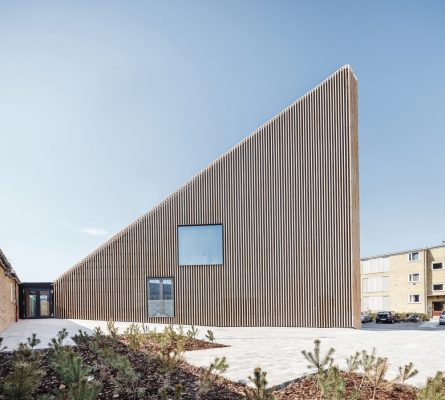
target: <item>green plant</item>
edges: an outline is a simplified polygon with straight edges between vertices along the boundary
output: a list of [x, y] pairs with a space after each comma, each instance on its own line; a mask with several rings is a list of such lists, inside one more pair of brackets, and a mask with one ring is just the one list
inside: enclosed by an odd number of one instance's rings
[[81, 382], [79, 381], [83, 378], [89, 377], [92, 370], [91, 368], [84, 367], [82, 358], [78, 356], [72, 351], [67, 351], [64, 356], [58, 359], [53, 365], [53, 369], [60, 375], [62, 380], [65, 385], [69, 386]]
[[194, 339], [196, 338], [198, 333], [198, 329], [193, 326], [195, 325], [192, 325], [190, 329], [187, 332], [187, 337], [190, 339]]
[[37, 338], [35, 333], [33, 333], [32, 336], [27, 338], [28, 345], [30, 346], [32, 350], [39, 344], [41, 343], [41, 340]]
[[141, 348], [142, 344], [142, 340], [143, 340], [139, 325], [133, 323], [125, 330], [124, 335], [124, 337], [128, 343], [128, 347], [132, 350], [137, 350]]
[[208, 342], [212, 342], [212, 344], [215, 340], [215, 338], [213, 332], [211, 330], [207, 330], [207, 333], [205, 337], [210, 341]]
[[218, 375], [225, 372], [229, 366], [227, 362], [225, 357], [220, 358], [216, 358], [204, 372], [200, 378], [198, 388], [198, 394], [199, 398], [204, 394], [208, 392], [212, 386]]
[[346, 381], [342, 376], [338, 367], [333, 365], [328, 368], [328, 371], [323, 371], [317, 374], [317, 383], [322, 395], [323, 399], [332, 400], [341, 400], [345, 398]]
[[336, 351], [332, 348], [329, 349], [325, 356], [321, 357], [320, 354], [320, 340], [316, 339], [314, 342], [315, 347], [313, 353], [304, 351], [303, 349], [302, 353], [303, 355], [309, 363], [308, 367], [309, 369], [314, 368], [317, 370], [317, 373], [323, 372], [326, 368], [332, 365], [333, 361], [332, 355]]
[[399, 376], [395, 379], [399, 381], [403, 384], [409, 379], [413, 377], [418, 374], [418, 370], [414, 368], [414, 364], [411, 362], [402, 367], [399, 367]]
[[98, 327], [95, 327], [93, 333], [96, 340], [100, 339], [104, 336], [104, 332], [102, 330], [100, 326], [96, 326]]
[[[75, 354], [72, 350], [62, 346], [58, 343], [52, 357], [51, 366], [54, 371], [59, 375], [64, 385], [56, 392], [58, 398], [67, 398], [71, 400], [88, 400], [95, 399], [99, 394], [101, 387], [99, 383], [95, 382], [92, 374], [93, 368], [84, 366], [83, 359]], [[63, 332], [60, 332], [59, 338], [55, 342], [62, 342]]]
[[82, 378], [79, 382], [73, 385], [69, 388], [68, 395], [68, 400], [93, 400], [97, 398], [101, 390], [101, 386], [99, 383], [90, 381], [86, 378]]
[[118, 329], [115, 325], [115, 321], [111, 320], [108, 320], [107, 323], [107, 328], [109, 336], [115, 341], [119, 340], [118, 339]]
[[53, 337], [49, 343], [49, 347], [53, 349], [56, 352], [60, 349], [64, 347], [64, 343], [63, 345], [64, 340], [68, 337], [68, 333], [66, 329], [64, 328], [60, 331], [59, 331], [55, 339]]
[[88, 343], [89, 341], [90, 336], [88, 335], [86, 331], [83, 331], [79, 329], [77, 334], [74, 336], [75, 340], [81, 343]]
[[[173, 390], [173, 396], [172, 400], [180, 400], [183, 392], [183, 389], [181, 384], [176, 384]], [[167, 388], [162, 388], [159, 394], [160, 394], [160, 400], [169, 400], [168, 393], [169, 392]]]
[[179, 325], [178, 328], [178, 332], [179, 336], [184, 337], [185, 335], [184, 327], [183, 325]]
[[128, 395], [135, 399], [142, 397], [145, 392], [145, 388], [139, 386], [140, 376], [134, 369], [131, 364], [130, 361], [126, 355], [116, 353], [113, 349], [107, 348], [101, 350], [99, 353], [100, 357], [104, 360], [107, 365], [117, 371], [116, 377], [112, 379], [115, 386], [119, 393]]
[[376, 352], [375, 348], [373, 348], [371, 353], [369, 353], [365, 350], [364, 349], [361, 353], [360, 365], [363, 371], [363, 373], [359, 389], [360, 390], [365, 380], [369, 375], [371, 371], [374, 367], [378, 359], [377, 360]]
[[429, 377], [425, 386], [418, 392], [417, 400], [443, 400], [445, 397], [445, 377], [443, 372], [437, 372], [434, 377]]
[[360, 354], [361, 353], [357, 352], [355, 354], [346, 359], [346, 361], [349, 373], [350, 372], [355, 372], [359, 369], [361, 364], [360, 359]]
[[33, 394], [38, 386], [43, 376], [43, 371], [37, 366], [35, 362], [31, 362], [17, 361], [14, 365], [13, 371], [6, 377], [1, 385], [2, 390], [6, 397], [6, 399], [15, 400], [30, 400], [34, 398]]
[[170, 331], [164, 331], [164, 333], [160, 335], [160, 349], [157, 355], [157, 361], [159, 362], [161, 371], [164, 375], [164, 382], [162, 387], [160, 391], [160, 396], [164, 391], [168, 391], [170, 384], [170, 377], [172, 372], [178, 365], [182, 360], [182, 355], [184, 351], [184, 345], [183, 338], [178, 336], [173, 338]]
[[253, 377], [249, 376], [248, 378], [250, 382], [254, 385], [254, 389], [245, 389], [244, 392], [245, 396], [250, 400], [275, 400], [276, 398], [273, 393], [274, 388], [267, 388], [266, 372], [261, 370], [258, 366], [254, 371]]
[[384, 389], [390, 386], [392, 383], [385, 381], [385, 377], [388, 367], [387, 358], [381, 358], [379, 357], [374, 364], [372, 368], [368, 373], [367, 377], [372, 387], [373, 395], [372, 399], [374, 400], [376, 395], [377, 389]]

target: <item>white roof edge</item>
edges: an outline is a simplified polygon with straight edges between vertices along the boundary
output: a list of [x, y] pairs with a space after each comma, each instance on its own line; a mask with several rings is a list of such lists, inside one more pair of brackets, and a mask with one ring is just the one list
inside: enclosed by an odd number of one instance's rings
[[361, 257], [361, 261], [365, 261], [373, 259], [390, 257], [391, 256], [396, 255], [405, 254], [413, 252], [422, 251], [440, 248], [445, 247], [445, 243], [440, 245], [418, 248], [402, 251], [401, 251], [386, 253], [374, 256], [370, 256], [362, 258]]

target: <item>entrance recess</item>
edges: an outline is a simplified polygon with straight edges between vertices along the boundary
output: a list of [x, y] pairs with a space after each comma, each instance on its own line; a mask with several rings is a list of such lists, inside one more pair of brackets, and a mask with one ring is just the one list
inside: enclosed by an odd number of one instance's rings
[[20, 289], [20, 317], [25, 319], [32, 318], [49, 318], [53, 317], [53, 291], [51, 283], [22, 283]]

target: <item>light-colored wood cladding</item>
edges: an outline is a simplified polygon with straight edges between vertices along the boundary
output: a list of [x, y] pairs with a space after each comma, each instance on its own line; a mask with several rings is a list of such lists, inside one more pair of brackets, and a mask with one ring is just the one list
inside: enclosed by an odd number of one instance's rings
[[[359, 217], [357, 102], [357, 88], [355, 76], [349, 66], [345, 66], [250, 135], [158, 205], [115, 236], [61, 276], [54, 283], [56, 315], [61, 318], [71, 318], [226, 326], [270, 326], [357, 327], [360, 323]], [[177, 258], [177, 225], [223, 224], [224, 264], [220, 266], [179, 266]], [[174, 277], [175, 316], [171, 318], [148, 318], [146, 277]]]

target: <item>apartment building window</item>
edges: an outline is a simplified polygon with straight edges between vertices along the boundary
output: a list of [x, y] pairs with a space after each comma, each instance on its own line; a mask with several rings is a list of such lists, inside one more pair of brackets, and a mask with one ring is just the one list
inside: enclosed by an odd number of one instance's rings
[[178, 261], [180, 266], [193, 265], [223, 265], [223, 229], [222, 225], [191, 225], [189, 226], [178, 226]]
[[444, 289], [444, 284], [433, 284], [433, 291], [443, 291]]
[[418, 252], [411, 252], [410, 254], [409, 252], [408, 258], [410, 262], [417, 261], [421, 260], [420, 259], [420, 253]]
[[364, 278], [362, 281], [362, 291], [365, 292], [371, 292], [388, 291], [389, 289], [389, 278], [388, 276], [384, 276], [382, 277], [376, 277]]
[[412, 283], [415, 283], [420, 281], [420, 274], [418, 273], [410, 273], [409, 276], [408, 281]]
[[420, 303], [420, 295], [418, 294], [412, 294], [414, 295], [409, 295], [409, 303]]
[[432, 262], [432, 269], [435, 270], [443, 269], [443, 263], [441, 262]]
[[147, 278], [148, 300], [148, 317], [174, 317], [174, 303], [173, 280], [172, 278]]

